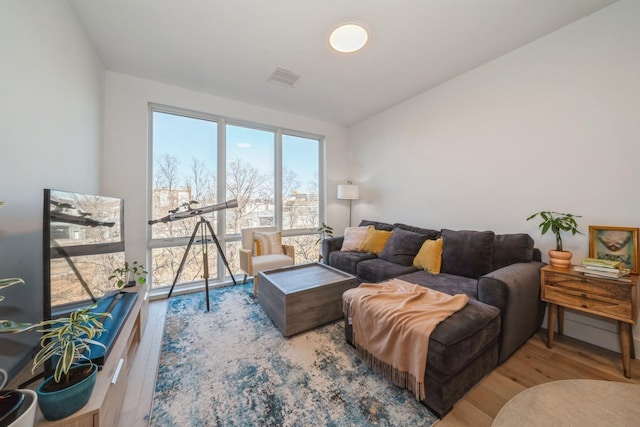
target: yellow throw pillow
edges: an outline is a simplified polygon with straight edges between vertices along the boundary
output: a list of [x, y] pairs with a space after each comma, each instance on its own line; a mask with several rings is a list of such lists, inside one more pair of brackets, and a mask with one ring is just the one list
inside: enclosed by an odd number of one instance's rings
[[433, 274], [439, 274], [441, 268], [442, 252], [443, 240], [442, 237], [436, 240], [426, 240], [423, 244], [417, 255], [414, 257], [413, 266], [420, 269], [423, 269]]
[[377, 255], [381, 252], [385, 245], [391, 235], [391, 231], [377, 230], [374, 228], [370, 228], [372, 229], [367, 230], [367, 234], [365, 240], [359, 248], [358, 251], [372, 253]]
[[272, 254], [285, 254], [282, 247], [281, 232], [253, 232], [254, 241], [254, 245], [253, 256], [256, 256]]
[[362, 226], [360, 227], [349, 227], [345, 229], [343, 243], [340, 251], [358, 251], [360, 247], [366, 238], [368, 230], [374, 226]]

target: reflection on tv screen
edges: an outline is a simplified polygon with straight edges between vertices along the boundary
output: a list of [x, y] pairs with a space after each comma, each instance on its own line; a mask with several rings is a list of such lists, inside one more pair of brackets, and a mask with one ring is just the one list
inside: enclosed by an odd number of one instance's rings
[[122, 241], [121, 223], [121, 199], [81, 194], [61, 191], [51, 190], [50, 201], [50, 229], [51, 247], [60, 246], [58, 247], [98, 244], [113, 243]]
[[107, 292], [116, 289], [115, 285], [109, 282], [108, 278], [115, 268], [121, 267], [125, 262], [124, 252], [92, 255], [74, 256], [67, 258], [59, 258], [51, 259], [50, 269], [51, 293], [51, 306], [59, 307], [86, 301], [86, 305], [90, 304], [92, 299], [97, 299], [101, 297]]

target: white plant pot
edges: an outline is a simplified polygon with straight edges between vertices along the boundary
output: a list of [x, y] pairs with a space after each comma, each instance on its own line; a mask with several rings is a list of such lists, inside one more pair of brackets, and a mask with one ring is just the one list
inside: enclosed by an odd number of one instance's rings
[[17, 389], [24, 394], [24, 400], [18, 412], [17, 418], [11, 423], [6, 427], [33, 427], [35, 422], [35, 418], [37, 405], [37, 395], [35, 391], [27, 389]]
[[[37, 395], [35, 391], [27, 389], [16, 389], [24, 395], [24, 399], [18, 411], [17, 417], [14, 421], [7, 425], [7, 427], [33, 427], [35, 423], [35, 419], [37, 404]], [[0, 369], [0, 390], [2, 390], [8, 379], [8, 374], [4, 369]]]

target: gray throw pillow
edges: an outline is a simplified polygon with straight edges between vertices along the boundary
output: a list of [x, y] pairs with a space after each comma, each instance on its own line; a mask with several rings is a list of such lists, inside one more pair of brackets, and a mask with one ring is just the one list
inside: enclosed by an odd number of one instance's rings
[[493, 249], [493, 271], [518, 262], [531, 262], [533, 258], [534, 246], [534, 241], [532, 237], [525, 233], [516, 233], [512, 234], [496, 235], [494, 240]]
[[407, 266], [411, 266], [414, 258], [427, 238], [427, 236], [422, 234], [409, 231], [398, 228], [394, 228], [389, 239], [386, 243], [383, 249], [378, 256], [381, 259], [397, 264]]
[[493, 231], [476, 231], [462, 230], [458, 231], [442, 229], [443, 247], [441, 273], [447, 273], [476, 279], [483, 275], [492, 271], [493, 247], [493, 243], [495, 235]]

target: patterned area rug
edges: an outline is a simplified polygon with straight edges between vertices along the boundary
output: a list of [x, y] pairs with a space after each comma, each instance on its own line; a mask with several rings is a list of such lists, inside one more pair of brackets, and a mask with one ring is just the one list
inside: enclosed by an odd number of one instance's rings
[[344, 341], [344, 324], [340, 321], [285, 339], [252, 296], [253, 283], [210, 290], [211, 311], [207, 312], [204, 292], [175, 297], [169, 300], [150, 423], [156, 426], [432, 426], [438, 418], [417, 401], [412, 394], [395, 386], [369, 370], [357, 357], [354, 349]]

